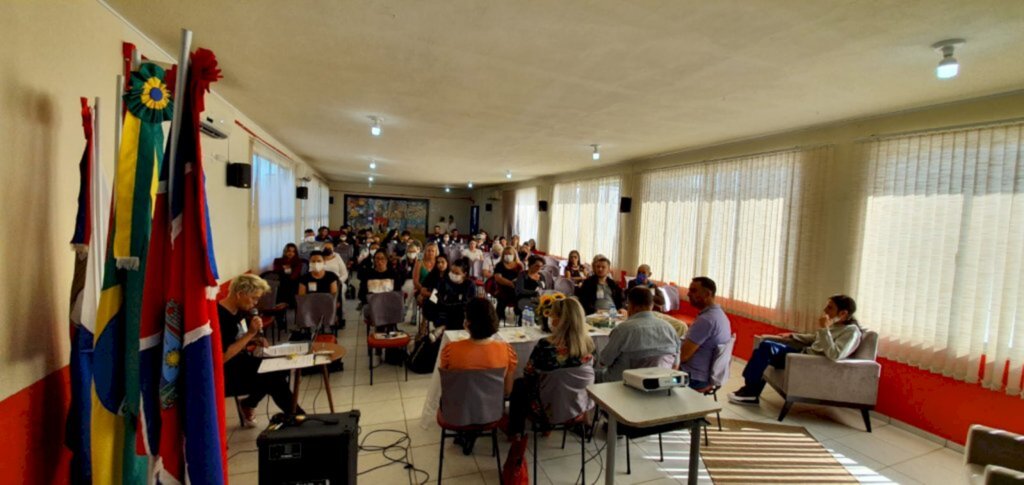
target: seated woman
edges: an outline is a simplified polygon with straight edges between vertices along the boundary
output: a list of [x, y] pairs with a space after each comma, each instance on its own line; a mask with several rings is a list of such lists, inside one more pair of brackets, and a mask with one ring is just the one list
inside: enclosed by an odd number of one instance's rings
[[318, 251], [313, 251], [310, 256], [309, 267], [309, 272], [301, 277], [299, 281], [298, 295], [304, 295], [314, 293], [326, 293], [337, 296], [341, 286], [337, 275], [332, 272], [327, 271], [322, 252]]
[[586, 330], [585, 317], [582, 306], [574, 297], [553, 302], [549, 320], [553, 335], [539, 341], [532, 351], [525, 368], [523, 377], [515, 380], [510, 398], [508, 436], [516, 440], [525, 432], [525, 422], [528, 416], [546, 423], [548, 417], [539, 400], [539, 372], [549, 372], [564, 368], [577, 367], [593, 362], [596, 346]]
[[358, 297], [359, 301], [364, 305], [367, 303], [369, 294], [381, 293], [401, 290], [404, 279], [401, 274], [389, 267], [388, 257], [385, 251], [379, 249], [373, 256], [373, 266], [368, 269], [359, 271], [359, 275], [361, 283], [359, 288]]
[[436, 288], [439, 282], [446, 278], [449, 267], [447, 256], [441, 255], [436, 256], [433, 270], [429, 272], [425, 278], [423, 278], [419, 292], [417, 296], [418, 302], [424, 306], [428, 299]]
[[610, 276], [610, 261], [604, 255], [596, 255], [592, 263], [594, 274], [585, 280], [575, 294], [579, 299], [585, 311], [589, 315], [601, 311], [609, 311], [614, 310], [622, 312], [623, 306], [623, 292], [620, 286]]
[[540, 293], [544, 289], [544, 279], [540, 272], [544, 264], [544, 260], [538, 256], [532, 255], [528, 257], [528, 266], [526, 271], [520, 273], [515, 282], [516, 310], [517, 315], [521, 314], [522, 310], [527, 306], [531, 306], [536, 307], [539, 301]]
[[[498, 320], [494, 308], [487, 299], [475, 298], [466, 305], [464, 327], [470, 335], [469, 339], [449, 343], [442, 349], [439, 361], [439, 369], [452, 370], [485, 370], [499, 368], [505, 369], [504, 392], [506, 396], [511, 392], [514, 376], [518, 362], [517, 354], [508, 343], [493, 338], [498, 329]], [[455, 441], [463, 445], [463, 452], [467, 455], [471, 453], [475, 436], [471, 435], [463, 435]]]
[[515, 252], [512, 247], [506, 247], [503, 249], [501, 262], [494, 267], [494, 278], [497, 288], [495, 295], [497, 302], [497, 306], [496, 310], [499, 319], [504, 321], [506, 308], [514, 305], [516, 300], [515, 289], [515, 282], [519, 275], [523, 269], [522, 265], [516, 260]]
[[850, 356], [859, 346], [864, 332], [853, 315], [856, 310], [856, 303], [851, 297], [844, 295], [834, 295], [829, 298], [823, 312], [818, 321], [819, 328], [816, 332], [803, 334], [785, 334], [781, 336], [795, 345], [790, 345], [777, 341], [763, 340], [746, 365], [743, 372], [745, 383], [739, 390], [729, 394], [729, 401], [738, 404], [758, 405], [760, 394], [766, 384], [762, 375], [769, 365], [779, 369], [785, 368], [787, 353], [800, 353], [824, 356], [833, 361], [841, 360]]
[[273, 270], [278, 276], [280, 284], [278, 297], [278, 301], [288, 304], [289, 307], [294, 307], [295, 301], [295, 296], [297, 292], [298, 282], [302, 275], [304, 261], [298, 255], [298, 247], [293, 243], [288, 243], [284, 248], [282, 256], [273, 260]]
[[463, 252], [463, 256], [465, 256], [471, 264], [477, 261], [482, 261], [484, 257], [483, 251], [478, 247], [478, 239], [474, 238], [469, 240], [468, 246], [467, 250]]
[[427, 319], [435, 324], [436, 328], [451, 326], [457, 326], [465, 320], [465, 306], [476, 297], [476, 285], [468, 275], [468, 268], [469, 264], [467, 258], [460, 258], [450, 265], [447, 272], [447, 276], [439, 279], [436, 283], [432, 292], [424, 302], [424, 314]]
[[423, 287], [423, 283], [425, 279], [433, 270], [440, 252], [438, 245], [435, 243], [428, 243], [424, 248], [422, 259], [417, 261], [414, 265], [413, 272], [413, 281], [416, 294], [419, 295]]
[[[232, 279], [228, 296], [218, 303], [218, 311], [223, 357], [225, 392], [228, 396], [247, 395], [241, 402], [244, 427], [257, 427], [256, 410], [261, 400], [269, 394], [279, 408], [287, 413], [291, 410], [292, 394], [288, 384], [288, 372], [257, 373], [261, 360], [252, 354], [255, 349], [267, 345], [267, 341], [261, 336], [262, 320], [251, 313], [264, 293], [269, 289], [269, 285], [256, 275], [244, 274]], [[297, 408], [297, 414], [304, 414], [303, 409]]]
[[571, 250], [568, 257], [568, 262], [564, 270], [564, 276], [573, 282], [576, 287], [580, 286], [587, 276], [586, 270], [581, 261], [580, 253], [576, 250]]
[[529, 257], [532, 253], [529, 246], [526, 244], [522, 244], [524, 245], [519, 246], [517, 255], [518, 255], [520, 262], [526, 263]]

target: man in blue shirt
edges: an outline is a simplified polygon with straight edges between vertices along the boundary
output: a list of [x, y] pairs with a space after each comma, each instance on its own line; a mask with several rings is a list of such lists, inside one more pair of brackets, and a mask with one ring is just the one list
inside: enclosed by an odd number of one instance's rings
[[698, 389], [706, 388], [710, 383], [712, 363], [716, 347], [729, 341], [732, 335], [730, 321], [719, 305], [715, 303], [716, 283], [708, 277], [700, 276], [691, 281], [687, 294], [690, 304], [699, 310], [698, 316], [690, 326], [683, 343], [680, 354], [681, 369], [689, 374], [689, 384], [691, 388]]

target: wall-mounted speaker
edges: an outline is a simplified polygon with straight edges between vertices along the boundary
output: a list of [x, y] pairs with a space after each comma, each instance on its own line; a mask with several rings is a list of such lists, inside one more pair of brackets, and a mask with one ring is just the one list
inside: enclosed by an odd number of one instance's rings
[[487, 212], [491, 212], [492, 210], [492, 204], [490, 203], [486, 203], [485, 206], [485, 211]]
[[296, 187], [296, 198], [299, 199], [304, 199], [302, 200], [308, 199], [308, 187], [298, 186], [300, 187]]
[[632, 204], [632, 197], [622, 197], [620, 200], [620, 213], [630, 213]]
[[548, 208], [548, 201], [544, 200], [539, 200], [538, 203], [538, 208], [540, 212], [547, 212]]
[[252, 176], [251, 173], [251, 165], [243, 163], [227, 163], [227, 186], [231, 187], [246, 188], [250, 188]]
[[332, 205], [333, 205], [335, 200], [334, 196], [329, 196], [329, 204]]

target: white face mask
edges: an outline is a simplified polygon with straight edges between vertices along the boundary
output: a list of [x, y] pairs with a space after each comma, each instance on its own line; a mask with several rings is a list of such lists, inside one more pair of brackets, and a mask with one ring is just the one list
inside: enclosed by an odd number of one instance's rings
[[315, 236], [309, 235], [310, 236], [305, 236], [304, 239], [305, 242], [315, 242]]
[[449, 273], [449, 278], [451, 282], [457, 284], [461, 284], [464, 280], [464, 276], [462, 275], [458, 275], [453, 273]]
[[503, 258], [506, 263], [511, 263], [515, 260], [514, 255], [505, 255], [504, 258]]
[[324, 263], [322, 262], [313, 262], [315, 263], [311, 263], [310, 267], [312, 272], [322, 272], [324, 269]]
[[415, 260], [418, 256], [418, 252], [410, 252], [406, 254], [410, 260]]

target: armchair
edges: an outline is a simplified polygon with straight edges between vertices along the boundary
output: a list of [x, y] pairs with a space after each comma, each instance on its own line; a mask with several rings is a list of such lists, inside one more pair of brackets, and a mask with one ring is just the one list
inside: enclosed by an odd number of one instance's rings
[[1020, 484], [1024, 483], [1024, 436], [1006, 431], [975, 424], [970, 427], [964, 454], [965, 464], [965, 472], [968, 483], [989, 485]]
[[[867, 431], [872, 432], [869, 413], [876, 405], [881, 366], [876, 360], [877, 355], [878, 337], [876, 332], [866, 331], [859, 347], [849, 358], [839, 361], [833, 361], [823, 356], [792, 353], [787, 355], [785, 369], [768, 368], [764, 374], [765, 381], [786, 400], [777, 420], [782, 421], [793, 405], [798, 402], [860, 409]], [[762, 340], [774, 340], [796, 347], [802, 346], [793, 341], [774, 336], [755, 336], [754, 347], [759, 346]]]

